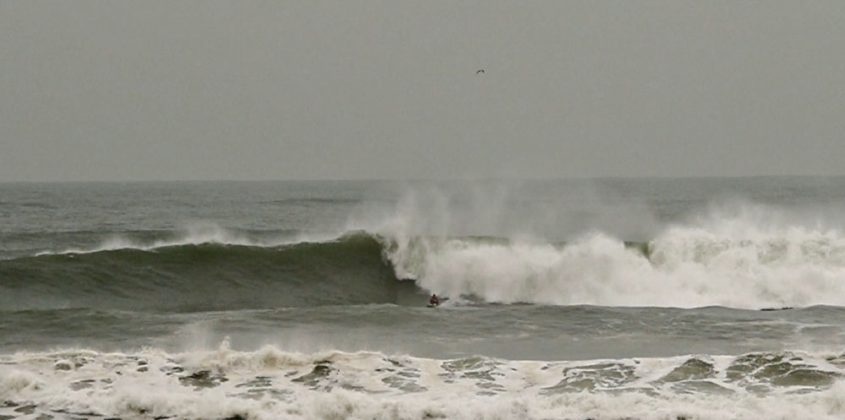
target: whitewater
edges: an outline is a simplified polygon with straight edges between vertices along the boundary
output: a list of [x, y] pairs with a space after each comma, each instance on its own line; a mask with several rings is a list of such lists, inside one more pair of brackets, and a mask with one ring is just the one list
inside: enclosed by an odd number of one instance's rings
[[[0, 418], [408, 418], [734, 419], [771, 418], [841, 418], [845, 416], [845, 218], [845, 178], [728, 178], [434, 183], [344, 182], [85, 184], [5, 184], [0, 190]], [[430, 292], [451, 298], [437, 309], [425, 308]]]

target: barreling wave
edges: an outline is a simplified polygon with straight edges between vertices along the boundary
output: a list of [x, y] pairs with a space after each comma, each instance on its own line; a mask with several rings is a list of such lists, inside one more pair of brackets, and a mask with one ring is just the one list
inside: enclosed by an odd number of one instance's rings
[[0, 261], [0, 309], [16, 309], [82, 307], [189, 311], [348, 304], [424, 302], [420, 290], [483, 302], [573, 305], [701, 307], [714, 305], [752, 309], [845, 304], [845, 235], [840, 230], [775, 221], [754, 214], [731, 217], [714, 216], [701, 222], [667, 227], [648, 242], [628, 242], [598, 231], [564, 242], [477, 236], [450, 237], [407, 233], [389, 225], [304, 241], [283, 244], [251, 240], [219, 230], [182, 239], [141, 243], [119, 239], [90, 250], [79, 250]]

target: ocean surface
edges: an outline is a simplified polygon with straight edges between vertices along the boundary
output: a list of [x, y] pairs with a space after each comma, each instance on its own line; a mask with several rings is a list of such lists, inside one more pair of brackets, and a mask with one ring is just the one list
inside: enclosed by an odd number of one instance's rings
[[[750, 178], [412, 182], [225, 182], [0, 184], [0, 419], [838, 419], [845, 417], [845, 178], [764, 177]], [[431, 292], [450, 299], [438, 308], [425, 307]]]

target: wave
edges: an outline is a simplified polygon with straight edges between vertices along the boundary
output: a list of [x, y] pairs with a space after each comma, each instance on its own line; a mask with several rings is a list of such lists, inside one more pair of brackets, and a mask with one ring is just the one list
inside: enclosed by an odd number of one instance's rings
[[488, 302], [513, 303], [523, 302], [561, 305], [586, 304], [613, 306], [655, 306], [696, 307], [716, 305], [740, 308], [786, 307], [818, 304], [845, 305], [845, 239], [822, 234], [798, 238], [777, 237], [757, 239], [737, 239], [718, 237], [693, 229], [676, 228], [646, 244], [634, 246], [603, 234], [593, 234], [563, 245], [541, 243], [475, 244], [460, 240], [434, 241], [416, 238], [403, 246], [390, 247], [387, 254], [401, 278], [416, 278], [421, 287], [451, 296], [472, 295]]
[[511, 361], [478, 356], [441, 360], [369, 352], [351, 353], [332, 351], [311, 354], [285, 353], [271, 346], [252, 352], [234, 351], [225, 342], [218, 350], [171, 354], [154, 348], [132, 353], [103, 353], [82, 350], [45, 353], [22, 353], [0, 356], [0, 415], [40, 414], [91, 417], [143, 417], [272, 419], [277, 418], [335, 419], [340, 418], [471, 418], [478, 419], [521, 418], [672, 419], [842, 418], [845, 414], [844, 356], [791, 351], [730, 356], [694, 355], [666, 358], [646, 358], [570, 361]]
[[81, 253], [50, 254], [0, 261], [0, 308], [9, 310], [71, 308], [83, 307], [103, 309], [193, 311], [345, 304], [396, 303], [404, 294], [415, 293], [414, 285], [397, 281], [392, 271], [382, 258], [380, 245], [371, 235], [351, 234], [332, 241], [263, 247], [251, 245], [213, 243], [166, 245], [152, 247], [91, 250]]
[[715, 213], [698, 221], [666, 227], [649, 241], [629, 242], [601, 232], [586, 233], [567, 241], [553, 242], [535, 238], [488, 236], [459, 236], [422, 234], [394, 222], [336, 235], [260, 235], [215, 228], [196, 229], [186, 236], [142, 241], [117, 238], [95, 247], [0, 261], [0, 309], [85, 306], [123, 309], [210, 310], [312, 305], [421, 302], [423, 290], [474, 302], [573, 305], [693, 307], [718, 306], [753, 309], [845, 304], [845, 234], [840, 230], [812, 224], [789, 222], [760, 211], [730, 214]]
[[436, 238], [406, 234], [401, 223], [389, 237], [395, 238], [384, 250], [399, 278], [413, 278], [425, 289], [451, 296], [470, 295], [487, 302], [568, 305], [703, 307], [718, 306], [753, 309], [808, 306], [820, 304], [845, 306], [845, 232], [814, 221], [795, 221], [765, 207], [752, 207], [737, 211], [715, 211], [686, 223], [665, 227], [647, 242], [627, 242], [603, 232], [588, 232], [566, 242], [554, 243], [534, 237], [494, 242], [469, 241], [462, 238]]
[[820, 235], [792, 241], [781, 237], [756, 240], [718, 238], [694, 230], [673, 229], [646, 245], [645, 251], [603, 234], [590, 235], [563, 246], [539, 243], [525, 243], [472, 245], [462, 241], [447, 240], [438, 242], [420, 241], [405, 248], [397, 247], [389, 255], [401, 277], [417, 278], [421, 287], [447, 295], [473, 295], [489, 302], [514, 303], [521, 302], [563, 305], [586, 304], [613, 306], [653, 306], [696, 307], [716, 305], [741, 308], [791, 307], [818, 304], [845, 305], [845, 240]]

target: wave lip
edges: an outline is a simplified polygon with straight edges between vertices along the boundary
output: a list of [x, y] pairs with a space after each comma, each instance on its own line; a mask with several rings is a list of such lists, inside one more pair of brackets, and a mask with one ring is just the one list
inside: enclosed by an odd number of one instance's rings
[[238, 417], [247, 418], [426, 418], [500, 418], [504, 414], [521, 418], [691, 418], [704, 419], [799, 418], [832, 419], [845, 415], [843, 372], [844, 356], [797, 352], [753, 353], [737, 356], [695, 355], [669, 358], [572, 361], [512, 361], [476, 356], [443, 360], [364, 352], [348, 353], [333, 351], [311, 354], [285, 353], [269, 346], [254, 352], [233, 351], [226, 342], [216, 351], [169, 354], [154, 348], [131, 354], [78, 351], [0, 356], [0, 399], [7, 401], [1, 415], [27, 403], [33, 412], [120, 416], [173, 416], [184, 419]]

